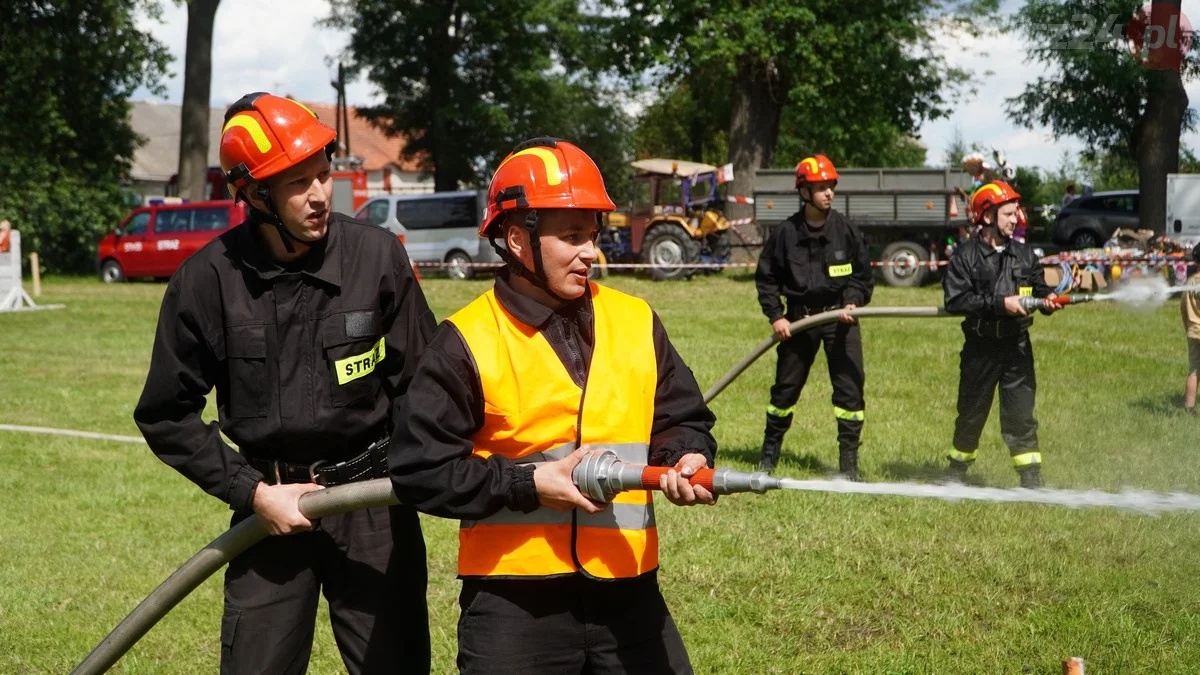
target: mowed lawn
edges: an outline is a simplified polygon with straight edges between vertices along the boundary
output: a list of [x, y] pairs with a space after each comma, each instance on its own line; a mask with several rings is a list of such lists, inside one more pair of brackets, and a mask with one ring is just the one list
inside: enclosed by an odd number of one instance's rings
[[[1089, 673], [1195, 673], [1200, 667], [1200, 513], [1149, 517], [1116, 511], [779, 492], [724, 497], [716, 507], [681, 509], [659, 502], [663, 589], [699, 673], [1055, 673], [1068, 655], [1087, 658]], [[0, 672], [66, 672], [167, 575], [227, 526], [229, 511], [162, 464], [142, 445], [0, 431]], [[1050, 487], [1118, 490], [1123, 487], [1200, 492], [1200, 421], [1180, 411], [1187, 355], [1176, 303], [1137, 314], [1098, 304], [1073, 307], [1034, 325], [1044, 480]], [[138, 435], [130, 417], [145, 377], [163, 284], [102, 285], [90, 279], [48, 279], [41, 302], [67, 304], [62, 311], [0, 315], [0, 423]], [[869, 481], [937, 481], [952, 432], [961, 333], [955, 319], [873, 320], [864, 326], [868, 408], [861, 465]], [[728, 273], [673, 284], [616, 276], [605, 282], [649, 300], [705, 390], [768, 332], [749, 276]], [[215, 673], [219, 655], [220, 575], [185, 600], [117, 665], [118, 673]], [[747, 470], [756, 461], [774, 354], [766, 355], [714, 402], [721, 464]], [[822, 477], [836, 468], [835, 426], [822, 356], [786, 442], [782, 476]], [[429, 596], [435, 672], [453, 672], [457, 610], [456, 522], [426, 518], [430, 573]], [[976, 484], [1011, 488], [1017, 484], [993, 413], [971, 478]], [[423, 286], [439, 318], [462, 306], [489, 284], [428, 278]], [[915, 290], [878, 288], [875, 306], [939, 305], [939, 286]], [[321, 621], [310, 672], [331, 673], [343, 670], [327, 624]]]

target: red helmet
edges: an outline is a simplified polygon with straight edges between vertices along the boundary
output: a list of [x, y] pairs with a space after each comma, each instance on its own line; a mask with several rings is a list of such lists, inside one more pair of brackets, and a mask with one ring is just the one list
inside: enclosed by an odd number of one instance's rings
[[600, 171], [588, 155], [572, 143], [555, 138], [536, 138], [518, 145], [499, 165], [489, 185], [487, 203], [479, 233], [480, 237], [495, 236], [491, 231], [502, 213], [518, 209], [586, 209], [600, 211], [612, 211], [616, 208], [606, 191]]
[[330, 155], [335, 148], [336, 132], [320, 122], [314, 112], [297, 101], [257, 91], [243, 97], [227, 110], [220, 143], [220, 162], [232, 194], [252, 181], [262, 181], [306, 160], [323, 149]]
[[993, 181], [979, 187], [973, 194], [971, 202], [972, 222], [977, 225], [982, 222], [983, 215], [992, 208], [1011, 202], [1019, 200], [1020, 196], [1009, 184], [1003, 181]]
[[826, 156], [819, 154], [801, 160], [796, 169], [796, 187], [798, 188], [805, 183], [829, 181], [837, 181], [839, 176], [835, 166]]

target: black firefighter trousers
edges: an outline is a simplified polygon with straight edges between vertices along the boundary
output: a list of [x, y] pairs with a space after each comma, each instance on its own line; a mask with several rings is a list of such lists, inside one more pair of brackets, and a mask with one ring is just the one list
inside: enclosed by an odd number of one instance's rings
[[429, 673], [430, 651], [426, 597], [427, 573], [425, 547], [417, 514], [411, 508], [394, 506], [358, 510], [321, 519], [313, 532], [265, 538], [230, 563], [225, 576], [225, 607], [221, 630], [221, 674], [298, 674], [306, 672], [311, 650], [320, 592], [328, 601], [332, 630], [348, 673]]
[[459, 602], [461, 611], [458, 626], [458, 668], [463, 675], [499, 674], [578, 675], [636, 674], [689, 675], [693, 672], [684, 644], [659, 590], [656, 571], [635, 579], [599, 580], [576, 575], [544, 579], [494, 579], [464, 578]]
[[1028, 332], [1024, 329], [1015, 335], [999, 338], [982, 337], [964, 327], [965, 341], [960, 357], [960, 377], [957, 408], [958, 412], [953, 439], [954, 450], [949, 459], [968, 463], [974, 460], [982, 430], [989, 414], [997, 387], [1000, 393], [1000, 425], [1002, 438], [1009, 449], [1015, 468], [1020, 469], [1041, 463], [1037, 435], [1038, 424], [1034, 416], [1036, 385], [1033, 350]]
[[785, 419], [790, 426], [794, 408], [807, 381], [818, 350], [823, 344], [832, 388], [832, 402], [837, 423], [839, 448], [843, 455], [856, 452], [859, 448], [864, 416], [864, 384], [865, 380], [860, 329], [857, 324], [845, 324], [838, 322], [817, 327], [795, 334], [778, 345], [776, 380], [770, 391], [769, 416]]

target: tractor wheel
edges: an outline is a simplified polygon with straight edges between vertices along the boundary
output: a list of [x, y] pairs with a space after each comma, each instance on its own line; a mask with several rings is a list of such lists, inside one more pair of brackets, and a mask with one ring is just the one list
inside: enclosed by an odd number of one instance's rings
[[642, 243], [641, 259], [645, 263], [651, 265], [651, 277], [656, 280], [673, 280], [690, 278], [695, 272], [694, 268], [674, 267], [676, 265], [697, 263], [701, 244], [681, 227], [671, 224], [662, 224], [650, 229]]
[[725, 262], [729, 262], [731, 258], [732, 252], [731, 232], [727, 230], [710, 233], [706, 238], [705, 241], [710, 256], [716, 261]]

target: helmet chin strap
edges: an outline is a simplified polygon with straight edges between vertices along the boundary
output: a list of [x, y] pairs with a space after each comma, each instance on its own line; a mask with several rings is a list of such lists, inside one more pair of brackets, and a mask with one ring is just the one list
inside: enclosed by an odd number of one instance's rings
[[277, 232], [287, 253], [292, 254], [296, 252], [294, 242], [310, 247], [314, 242], [306, 241], [297, 237], [284, 225], [275, 208], [268, 189], [260, 188], [258, 195], [267, 209], [260, 209], [247, 199], [245, 200], [250, 210], [261, 220], [272, 224]]
[[[800, 198], [802, 203], [807, 205], [811, 205], [823, 214], [828, 214], [832, 208], [832, 202], [830, 207], [822, 208], [816, 205], [815, 201], [811, 200], [811, 191], [812, 189], [810, 185], [806, 184], [797, 190], [800, 194]], [[806, 198], [801, 190], [804, 188], [807, 188], [810, 193], [810, 198]], [[836, 188], [836, 181], [835, 186]]]
[[535, 286], [561, 302], [568, 303], [572, 299], [565, 298], [556, 293], [550, 286], [545, 272], [539, 237], [537, 232], [538, 218], [536, 210], [531, 210], [527, 216], [523, 225], [530, 237], [530, 246], [535, 270], [530, 270], [515, 256], [506, 248], [499, 245], [495, 237], [489, 237], [489, 241], [500, 257], [505, 261], [510, 272], [525, 279]]

